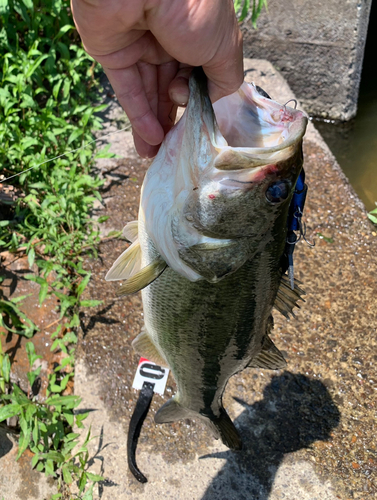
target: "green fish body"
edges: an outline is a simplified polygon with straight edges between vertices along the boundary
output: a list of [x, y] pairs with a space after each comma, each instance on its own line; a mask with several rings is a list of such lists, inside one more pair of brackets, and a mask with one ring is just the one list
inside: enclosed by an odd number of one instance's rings
[[255, 87], [244, 83], [238, 92], [217, 102], [213, 108], [208, 96], [205, 76], [198, 68], [190, 79], [190, 100], [183, 117], [167, 136], [143, 183], [138, 222], [127, 224], [123, 234], [133, 243], [116, 261], [107, 276], [108, 280], [127, 279], [120, 289], [120, 294], [134, 293], [142, 288], [145, 328], [132, 343], [136, 351], [152, 361], [170, 368], [177, 384], [177, 393], [156, 413], [156, 423], [171, 422], [186, 418], [201, 418], [210, 426], [214, 435], [232, 449], [240, 449], [242, 440], [222, 405], [222, 396], [229, 378], [246, 367], [284, 368], [285, 360], [268, 336], [273, 324], [271, 312], [274, 306], [285, 315], [290, 313], [303, 292], [296, 285], [293, 291], [283, 275], [282, 262], [286, 241], [288, 211], [295, 184], [302, 166], [302, 140], [307, 121], [305, 114], [274, 102], [258, 93]]

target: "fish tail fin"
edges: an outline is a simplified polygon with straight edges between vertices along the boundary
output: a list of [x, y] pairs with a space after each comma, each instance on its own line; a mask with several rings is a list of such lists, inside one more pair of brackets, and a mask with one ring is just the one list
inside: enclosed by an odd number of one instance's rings
[[220, 408], [220, 416], [210, 415], [212, 416], [206, 416], [184, 407], [174, 398], [172, 398], [160, 408], [155, 416], [155, 422], [159, 424], [172, 422], [188, 418], [199, 418], [205, 422], [211, 429], [216, 439], [221, 438], [222, 442], [229, 448], [233, 450], [240, 450], [242, 447], [242, 441], [236, 428], [224, 408]]
[[209, 419], [210, 426], [217, 436], [220, 437], [224, 445], [233, 450], [238, 450], [242, 449], [242, 442], [239, 434], [234, 424], [227, 413], [224, 408], [221, 408], [220, 415], [219, 417], [213, 417]]

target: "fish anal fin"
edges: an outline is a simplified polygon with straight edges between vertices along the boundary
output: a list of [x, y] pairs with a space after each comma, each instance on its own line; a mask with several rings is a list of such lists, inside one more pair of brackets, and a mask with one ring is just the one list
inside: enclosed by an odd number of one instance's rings
[[167, 367], [169, 366], [164, 358], [159, 352], [146, 330], [144, 330], [132, 341], [132, 346], [135, 352], [153, 362], [160, 366]]
[[215, 437], [220, 437], [224, 445], [233, 450], [238, 450], [242, 449], [242, 442], [239, 434], [234, 424], [227, 413], [224, 408], [221, 408], [220, 415], [219, 417], [207, 418], [207, 422], [214, 432]]
[[288, 277], [283, 274], [280, 284], [274, 305], [274, 308], [278, 310], [284, 316], [289, 319], [290, 315], [295, 316], [293, 312], [294, 307], [300, 308], [297, 302], [301, 300], [305, 302], [302, 296], [305, 295], [305, 291], [301, 289], [298, 285], [298, 280], [294, 280], [294, 288], [292, 291]]
[[106, 281], [115, 281], [120, 280], [127, 279], [131, 276], [139, 271], [141, 267], [141, 251], [139, 241], [135, 240], [117, 259], [114, 263], [111, 268], [108, 272], [105, 278]]
[[202, 414], [184, 407], [174, 398], [172, 398], [159, 409], [155, 416], [155, 422], [159, 424], [172, 422], [188, 418], [198, 418], [205, 422], [211, 430], [216, 439], [220, 438], [227, 447], [234, 450], [240, 450], [242, 447], [242, 441], [236, 428], [224, 408], [220, 407], [220, 415], [218, 416], [213, 415], [209, 416]]
[[134, 242], [138, 237], [138, 222], [137, 220], [127, 223], [126, 225], [123, 229], [122, 233], [125, 238], [129, 241]]
[[270, 338], [266, 335], [264, 339], [262, 349], [258, 355], [250, 361], [247, 367], [252, 368], [272, 369], [273, 370], [282, 369], [286, 367], [287, 363], [283, 355], [277, 348]]
[[158, 257], [148, 265], [132, 276], [119, 288], [117, 292], [117, 296], [122, 296], [126, 295], [133, 294], [141, 290], [150, 284], [156, 279], [160, 276], [165, 269], [167, 265], [164, 260]]
[[157, 412], [154, 419], [157, 424], [168, 423], [174, 422], [180, 420], [187, 418], [193, 417], [192, 412], [179, 404], [175, 398], [172, 398], [166, 402]]

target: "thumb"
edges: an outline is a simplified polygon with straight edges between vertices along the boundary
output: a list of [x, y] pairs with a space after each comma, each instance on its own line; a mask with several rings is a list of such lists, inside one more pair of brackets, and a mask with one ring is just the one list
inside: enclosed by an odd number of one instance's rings
[[175, 77], [171, 82], [169, 86], [168, 92], [170, 98], [173, 103], [179, 106], [186, 106], [188, 101], [189, 95], [189, 85], [188, 87], [189, 78], [193, 68], [192, 66], [181, 66]]

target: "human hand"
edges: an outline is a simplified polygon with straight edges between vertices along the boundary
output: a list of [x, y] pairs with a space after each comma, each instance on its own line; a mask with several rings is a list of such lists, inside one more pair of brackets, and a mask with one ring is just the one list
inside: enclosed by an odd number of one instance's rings
[[243, 79], [242, 36], [238, 27], [232, 0], [71, 0], [74, 20], [86, 51], [102, 65], [119, 100], [131, 123], [137, 152], [144, 157], [154, 157], [165, 135], [174, 124], [178, 105], [186, 105], [189, 93], [188, 79], [192, 66], [202, 66], [208, 78], [210, 95], [212, 102], [239, 89]]

